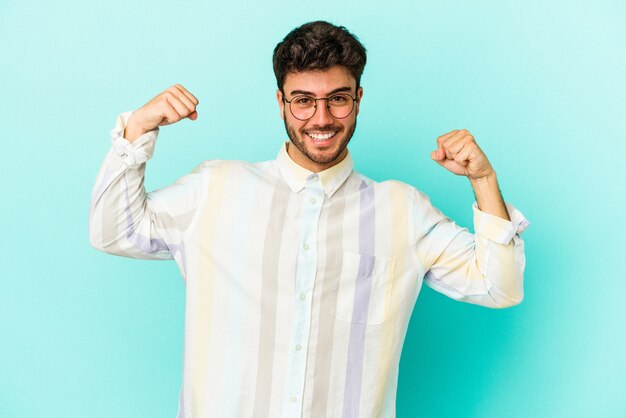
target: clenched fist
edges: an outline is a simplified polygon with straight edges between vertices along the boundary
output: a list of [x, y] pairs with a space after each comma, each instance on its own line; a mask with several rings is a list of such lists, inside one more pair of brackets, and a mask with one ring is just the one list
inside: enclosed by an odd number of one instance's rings
[[196, 120], [198, 115], [196, 109], [198, 102], [197, 98], [188, 91], [181, 84], [175, 84], [162, 92], [132, 114], [128, 120], [127, 126], [124, 133], [124, 137], [131, 142], [145, 133], [159, 126], [163, 126], [175, 123], [185, 118]]
[[469, 180], [474, 192], [479, 210], [507, 220], [511, 219], [500, 192], [495, 172], [489, 161], [468, 130], [454, 130], [437, 138], [438, 148], [431, 153], [431, 158], [439, 164], [454, 174], [466, 176]]
[[467, 130], [454, 130], [437, 138], [438, 149], [431, 153], [431, 158], [445, 168], [455, 174], [460, 175], [467, 176], [470, 180], [474, 180], [492, 175], [494, 171], [486, 156], [479, 147], [474, 138]]

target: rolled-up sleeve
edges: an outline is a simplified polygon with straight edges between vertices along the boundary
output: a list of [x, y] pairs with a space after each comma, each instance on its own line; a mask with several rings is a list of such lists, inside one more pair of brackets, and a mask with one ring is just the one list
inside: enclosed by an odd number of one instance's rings
[[506, 220], [479, 210], [475, 202], [473, 206], [475, 234], [459, 226], [431, 205], [429, 199], [421, 192], [415, 191], [411, 199], [413, 214], [413, 249], [416, 259], [425, 275], [424, 282], [433, 289], [453, 299], [465, 302], [493, 308], [503, 308], [520, 304], [524, 296], [524, 273], [525, 265], [524, 242], [520, 234], [529, 226], [529, 222], [519, 210], [511, 204], [505, 203], [511, 220]]

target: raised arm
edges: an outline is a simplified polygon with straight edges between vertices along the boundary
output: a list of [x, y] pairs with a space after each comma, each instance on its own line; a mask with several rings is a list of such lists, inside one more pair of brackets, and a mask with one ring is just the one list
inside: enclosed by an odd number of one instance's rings
[[474, 205], [474, 234], [458, 226], [431, 205], [427, 197], [416, 191], [410, 199], [414, 214], [414, 243], [416, 257], [426, 271], [425, 282], [434, 289], [454, 299], [494, 308], [503, 308], [519, 304], [524, 297], [523, 278], [525, 264], [524, 243], [520, 235], [530, 222], [513, 206], [504, 202], [498, 187], [495, 171], [471, 134], [466, 130], [456, 130], [437, 138], [438, 148], [430, 155], [436, 162], [453, 173], [466, 176], [472, 186], [478, 203]]
[[157, 96], [137, 111], [124, 113], [119, 116], [115, 128], [111, 131], [112, 145], [99, 171], [92, 194], [89, 214], [90, 242], [95, 248], [108, 253], [135, 258], [158, 259], [170, 259], [176, 257], [183, 234], [197, 206], [199, 189], [207, 164], [200, 165], [190, 174], [182, 178], [173, 185], [147, 194], [143, 186], [146, 161], [151, 158], [160, 126], [171, 124], [185, 118], [196, 119], [197, 99], [177, 84]]

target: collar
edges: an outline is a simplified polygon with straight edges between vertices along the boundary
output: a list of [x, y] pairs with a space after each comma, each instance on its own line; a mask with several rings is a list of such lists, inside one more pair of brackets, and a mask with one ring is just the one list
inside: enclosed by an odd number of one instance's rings
[[288, 142], [285, 142], [281, 147], [277, 157], [276, 162], [283, 178], [294, 193], [298, 193], [307, 186], [311, 187], [319, 181], [323, 190], [328, 197], [331, 197], [343, 183], [347, 180], [353, 169], [354, 165], [349, 151], [344, 159], [337, 164], [323, 171], [316, 173], [308, 170], [294, 162], [288, 154], [287, 151]]

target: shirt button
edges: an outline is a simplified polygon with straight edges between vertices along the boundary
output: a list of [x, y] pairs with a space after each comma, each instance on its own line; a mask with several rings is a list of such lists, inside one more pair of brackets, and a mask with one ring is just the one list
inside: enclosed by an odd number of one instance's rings
[[305, 293], [301, 293], [299, 297], [301, 301], [302, 301], [306, 300], [306, 296]]
[[308, 244], [305, 243], [303, 246], [304, 250], [309, 250], [309, 248], [310, 248]]
[[295, 347], [296, 351], [301, 351], [302, 347], [300, 344], [297, 344]]
[[290, 396], [289, 401], [293, 403], [295, 403], [297, 400], [298, 399], [294, 396]]
[[312, 203], [313, 205], [317, 203], [317, 200], [315, 198], [311, 198], [310, 201], [311, 205]]

